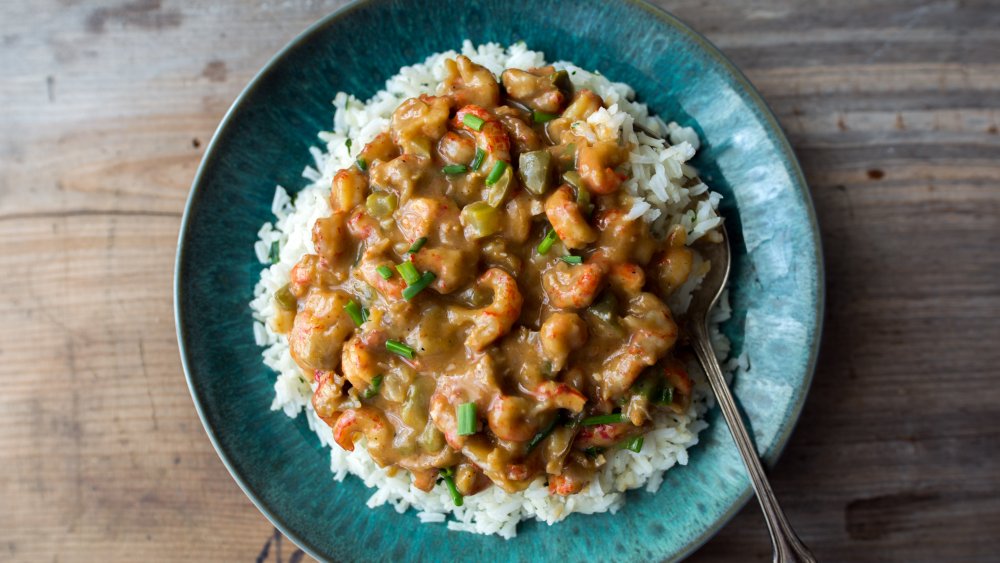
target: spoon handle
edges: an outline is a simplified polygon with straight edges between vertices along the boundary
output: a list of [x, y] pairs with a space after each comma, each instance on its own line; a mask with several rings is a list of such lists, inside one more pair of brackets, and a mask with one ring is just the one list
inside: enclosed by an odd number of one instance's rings
[[760, 503], [771, 538], [774, 551], [774, 563], [794, 562], [815, 563], [816, 559], [794, 532], [778, 502], [766, 477], [753, 443], [750, 439], [710, 343], [709, 333], [705, 322], [695, 322], [693, 328], [694, 336], [693, 343], [696, 354], [706, 374], [748, 472], [752, 486]]

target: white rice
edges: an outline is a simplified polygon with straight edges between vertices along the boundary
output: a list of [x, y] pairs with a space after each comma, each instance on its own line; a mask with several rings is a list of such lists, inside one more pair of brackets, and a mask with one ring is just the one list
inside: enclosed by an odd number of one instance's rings
[[[433, 94], [444, 77], [443, 61], [459, 54], [453, 51], [432, 55], [423, 63], [403, 68], [367, 103], [343, 92], [336, 94], [333, 130], [318, 133], [325, 149], [311, 148], [314, 163], [303, 170], [303, 177], [312, 182], [293, 199], [278, 185], [271, 208], [277, 220], [261, 226], [254, 251], [262, 264], [270, 264], [269, 250], [276, 241], [280, 249], [277, 262], [262, 269], [251, 305], [254, 316], [254, 338], [263, 349], [263, 362], [277, 373], [273, 408], [293, 418], [303, 413], [322, 443], [331, 448], [331, 471], [338, 482], [352, 473], [375, 491], [366, 503], [371, 508], [387, 504], [401, 513], [412, 507], [422, 523], [445, 523], [450, 530], [515, 537], [517, 522], [532, 517], [552, 525], [572, 513], [616, 512], [625, 503], [624, 491], [641, 487], [656, 493], [668, 468], [688, 464], [687, 448], [698, 443], [698, 433], [708, 426], [701, 418], [708, 407], [709, 390], [697, 365], [688, 366], [696, 384], [695, 400], [684, 415], [662, 414], [655, 419], [655, 429], [647, 433], [640, 453], [623, 450], [610, 453], [607, 463], [587, 489], [569, 497], [550, 495], [541, 477], [520, 493], [510, 494], [495, 486], [465, 499], [463, 507], [455, 507], [444, 486], [427, 493], [411, 486], [408, 472], [400, 471], [393, 476], [373, 462], [361, 443], [350, 453], [333, 444], [330, 428], [315, 415], [310, 402], [312, 389], [289, 354], [286, 338], [269, 328], [275, 312], [271, 295], [289, 281], [289, 272], [303, 255], [314, 252], [310, 234], [313, 221], [330, 213], [327, 199], [332, 179], [337, 170], [351, 165], [358, 150], [388, 127], [392, 111], [405, 99], [423, 94]], [[554, 67], [568, 70], [575, 87], [590, 89], [601, 95], [608, 107], [573, 125], [579, 134], [592, 138], [621, 138], [635, 146], [627, 164], [631, 176], [622, 186], [635, 200], [628, 217], [647, 221], [659, 235], [678, 223], [687, 230], [689, 244], [713, 231], [722, 222], [716, 211], [721, 196], [713, 192], [686, 213], [692, 198], [709, 190], [702, 182], [688, 188], [683, 187], [697, 172], [686, 163], [700, 146], [695, 131], [650, 115], [645, 105], [635, 102], [632, 88], [566, 62], [555, 62]], [[467, 40], [460, 52], [499, 75], [503, 69], [544, 66], [543, 54], [518, 43], [506, 49], [493, 43], [475, 47]], [[694, 275], [669, 301], [675, 314], [686, 310], [692, 292], [704, 275], [700, 259], [696, 259]], [[729, 343], [716, 326], [730, 316], [726, 299], [713, 315], [713, 335], [720, 360], [728, 356]], [[634, 122], [670, 140], [668, 144], [633, 129]], [[726, 364], [729, 368], [747, 364], [745, 356]]]

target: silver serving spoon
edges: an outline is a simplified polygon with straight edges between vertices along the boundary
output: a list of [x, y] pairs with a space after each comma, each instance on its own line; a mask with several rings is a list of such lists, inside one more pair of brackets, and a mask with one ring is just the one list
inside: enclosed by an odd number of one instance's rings
[[717, 302], [726, 284], [730, 270], [730, 249], [728, 236], [724, 226], [719, 228], [723, 240], [719, 243], [701, 244], [698, 249], [704, 259], [710, 262], [711, 268], [698, 289], [694, 292], [687, 314], [691, 342], [715, 395], [748, 472], [752, 486], [763, 511], [772, 542], [775, 562], [816, 562], [815, 558], [794, 532], [779, 504], [769, 483], [754, 446], [743, 423], [730, 390], [725, 380], [710, 341], [708, 326], [709, 313]]

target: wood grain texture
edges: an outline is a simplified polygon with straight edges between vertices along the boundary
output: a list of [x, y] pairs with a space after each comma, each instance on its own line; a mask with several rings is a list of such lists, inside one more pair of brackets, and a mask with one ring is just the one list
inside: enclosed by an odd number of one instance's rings
[[[299, 561], [303, 554], [278, 535], [231, 480], [200, 427], [179, 367], [171, 306], [172, 267], [181, 210], [202, 152], [222, 114], [254, 73], [295, 34], [343, 2], [117, 0], [97, 2], [0, 2], [0, 321], [0, 561], [154, 560]], [[1000, 292], [1000, 2], [848, 2], [679, 0], [659, 3], [709, 37], [743, 69], [775, 110], [803, 164], [814, 197], [824, 240], [828, 278], [827, 322], [819, 368], [800, 425], [772, 476], [774, 487], [802, 536], [824, 561], [984, 561], [1000, 553]], [[693, 557], [693, 561], [769, 561], [771, 552], [758, 510], [752, 503]]]

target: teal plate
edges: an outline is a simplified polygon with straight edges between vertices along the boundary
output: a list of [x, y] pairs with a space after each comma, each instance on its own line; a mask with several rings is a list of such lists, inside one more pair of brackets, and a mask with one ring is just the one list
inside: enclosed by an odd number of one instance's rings
[[315, 24], [279, 53], [244, 90], [221, 123], [196, 175], [182, 224], [175, 274], [175, 310], [182, 361], [198, 413], [222, 460], [251, 500], [279, 529], [316, 558], [340, 561], [504, 560], [509, 561], [645, 561], [683, 558], [718, 530], [750, 498], [749, 485], [726, 427], [714, 410], [688, 465], [669, 470], [659, 493], [629, 492], [627, 505], [616, 514], [573, 515], [553, 527], [532, 520], [521, 524], [516, 540], [451, 532], [442, 524], [422, 525], [411, 511], [400, 516], [391, 507], [365, 508], [370, 491], [355, 477], [336, 484], [329, 473], [329, 456], [303, 422], [269, 410], [274, 374], [262, 365], [253, 337], [248, 303], [260, 269], [252, 248], [260, 225], [271, 219], [270, 204], [276, 183], [295, 190], [306, 185], [300, 175], [319, 130], [332, 127], [334, 93], [345, 90], [366, 99], [402, 66], [418, 62], [434, 52], [460, 48], [463, 39], [509, 44], [522, 39], [551, 60], [570, 60], [632, 85], [654, 113], [696, 128], [703, 142], [695, 162], [707, 183], [726, 197], [722, 207], [734, 244], [733, 319], [723, 327], [739, 351], [747, 350], [753, 369], [735, 382], [735, 394], [748, 415], [760, 452], [773, 465], [799, 416], [812, 376], [821, 327], [823, 278], [818, 232], [807, 186], [791, 149], [773, 115], [745, 77], [710, 43], [668, 14], [639, 2], [451, 0], [426, 5], [395, 0], [374, 0], [348, 6]]

